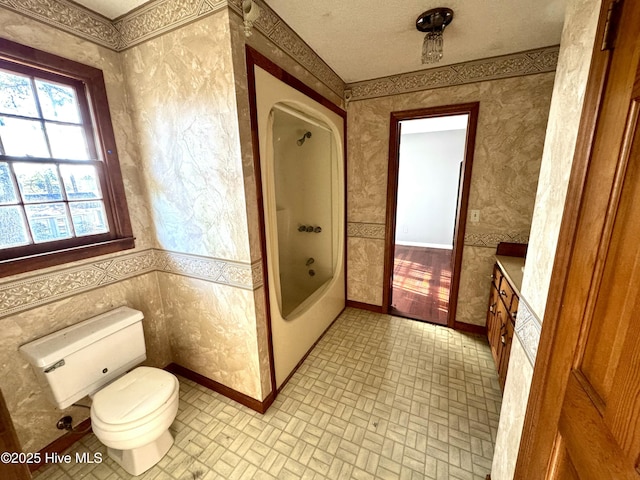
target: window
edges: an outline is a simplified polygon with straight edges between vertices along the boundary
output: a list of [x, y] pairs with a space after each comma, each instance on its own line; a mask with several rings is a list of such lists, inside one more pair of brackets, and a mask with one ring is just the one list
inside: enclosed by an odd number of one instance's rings
[[0, 38], [0, 277], [130, 248], [134, 245], [102, 73], [98, 69], [4, 40]]

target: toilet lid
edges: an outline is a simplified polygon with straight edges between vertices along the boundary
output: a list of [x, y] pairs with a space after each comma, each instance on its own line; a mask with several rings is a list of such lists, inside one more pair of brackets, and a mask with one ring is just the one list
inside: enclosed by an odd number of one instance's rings
[[145, 367], [138, 367], [101, 390], [95, 394], [92, 405], [93, 413], [103, 422], [114, 425], [133, 422], [156, 411], [169, 400], [176, 388], [176, 378], [170, 373], [157, 368]]

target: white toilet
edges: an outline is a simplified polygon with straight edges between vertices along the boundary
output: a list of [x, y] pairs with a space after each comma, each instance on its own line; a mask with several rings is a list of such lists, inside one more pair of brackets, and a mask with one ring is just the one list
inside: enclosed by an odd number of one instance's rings
[[32, 365], [41, 383], [49, 387], [46, 391], [55, 405], [62, 410], [87, 395], [92, 396], [91, 417], [93, 433], [108, 449], [108, 454], [130, 474], [138, 476], [160, 461], [173, 444], [173, 438], [168, 430], [176, 416], [178, 408], [179, 382], [175, 376], [161, 369], [143, 366], [134, 368], [147, 358], [142, 327], [142, 312], [126, 307], [121, 307], [23, 345], [19, 349]]

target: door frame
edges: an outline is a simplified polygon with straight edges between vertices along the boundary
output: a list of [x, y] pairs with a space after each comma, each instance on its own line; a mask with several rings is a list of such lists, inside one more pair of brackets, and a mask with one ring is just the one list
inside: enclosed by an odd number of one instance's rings
[[[591, 307], [589, 298], [593, 288], [592, 282], [602, 274], [606, 253], [601, 247], [606, 240], [614, 212], [608, 210], [608, 202], [620, 187], [620, 176], [617, 172], [616, 162], [591, 161], [601, 147], [597, 145], [597, 132], [602, 112], [610, 109], [610, 101], [616, 94], [607, 91], [609, 75], [615, 50], [603, 49], [606, 34], [615, 36], [615, 21], [621, 16], [611, 14], [610, 7], [624, 3], [618, 0], [604, 0], [601, 5], [582, 112], [556, 251], [543, 323], [516, 466], [514, 479], [545, 479], [559, 454], [557, 441], [558, 425], [563, 401], [576, 353], [580, 347], [584, 315]], [[588, 222], [588, 233], [584, 235], [584, 222]], [[591, 214], [585, 208], [586, 204], [591, 207]], [[614, 112], [626, 116], [628, 112]]]
[[401, 132], [400, 131], [400, 121], [468, 114], [469, 118], [459, 191], [453, 241], [453, 257], [452, 276], [449, 297], [449, 306], [447, 326], [453, 328], [461, 328], [463, 324], [455, 321], [458, 294], [469, 196], [479, 108], [479, 101], [469, 103], [440, 106], [395, 112], [390, 113], [390, 131], [385, 231], [385, 251], [383, 277], [383, 294], [382, 307], [383, 313], [389, 313], [391, 305], [392, 276], [394, 263], [397, 197], [398, 193], [398, 180]]

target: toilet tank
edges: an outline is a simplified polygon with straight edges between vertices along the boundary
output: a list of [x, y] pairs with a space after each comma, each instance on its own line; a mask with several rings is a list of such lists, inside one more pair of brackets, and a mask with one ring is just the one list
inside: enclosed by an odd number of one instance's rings
[[41, 384], [47, 392], [49, 397], [58, 408], [64, 409], [83, 397], [96, 391], [146, 359], [146, 352], [142, 324], [143, 314], [139, 311], [123, 306], [45, 336], [19, 347], [19, 351], [30, 362]]

